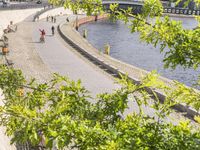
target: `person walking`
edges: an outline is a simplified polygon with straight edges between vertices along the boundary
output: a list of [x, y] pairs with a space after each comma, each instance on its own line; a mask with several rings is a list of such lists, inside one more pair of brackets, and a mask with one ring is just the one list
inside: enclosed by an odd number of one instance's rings
[[69, 18], [67, 16], [66, 21], [69, 22]]
[[51, 27], [52, 33], [53, 36], [55, 32], [55, 27], [53, 26]]
[[54, 17], [53, 21], [54, 19], [54, 23], [56, 23], [56, 17]]

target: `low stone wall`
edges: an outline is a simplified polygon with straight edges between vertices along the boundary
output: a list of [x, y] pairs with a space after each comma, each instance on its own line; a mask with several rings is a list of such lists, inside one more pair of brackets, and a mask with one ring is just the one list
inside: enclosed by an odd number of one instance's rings
[[1, 10], [0, 13], [0, 38], [3, 34], [3, 29], [8, 28], [6, 27], [10, 24], [10, 20], [11, 21], [15, 24], [20, 22], [24, 20], [24, 19], [42, 9], [44, 8], [33, 8], [35, 9], [31, 9], [17, 10]]
[[108, 18], [108, 14], [101, 14], [103, 15], [95, 16], [89, 16], [79, 19], [78, 20], [77, 25], [75, 21], [74, 23], [74, 27], [77, 26], [79, 27], [80, 25], [85, 24], [90, 22], [99, 20], [103, 19]]

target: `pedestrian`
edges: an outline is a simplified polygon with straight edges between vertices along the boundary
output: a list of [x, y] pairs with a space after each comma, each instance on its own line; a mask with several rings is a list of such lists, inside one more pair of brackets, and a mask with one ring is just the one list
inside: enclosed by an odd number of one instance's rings
[[52, 33], [52, 35], [54, 35], [55, 27], [53, 26], [51, 27]]
[[10, 26], [9, 24], [7, 27], [7, 31], [8, 33], [12, 31], [11, 27]]
[[54, 17], [54, 23], [56, 23], [56, 17]]
[[44, 29], [39, 29], [41, 37], [40, 35], [40, 42], [45, 42], [45, 34], [46, 34]]
[[68, 16], [66, 19], [67, 22], [69, 22]]
[[51, 17], [51, 21], [52, 23], [54, 19], [52, 15]]
[[46, 20], [48, 23], [49, 16], [47, 14]]

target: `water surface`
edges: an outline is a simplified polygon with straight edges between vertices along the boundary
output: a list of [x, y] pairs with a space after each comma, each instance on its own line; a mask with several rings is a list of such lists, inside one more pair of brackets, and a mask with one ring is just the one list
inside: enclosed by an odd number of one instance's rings
[[[148, 44], [142, 43], [139, 39], [139, 33], [130, 33], [130, 29], [122, 22], [118, 21], [114, 23], [108, 20], [100, 20], [100, 21], [88, 23], [81, 26], [79, 32], [83, 32], [84, 29], [87, 29], [88, 33], [87, 39], [95, 48], [103, 50], [106, 43], [109, 43], [111, 47], [110, 53], [111, 57], [113, 57], [117, 59], [127, 63], [144, 69], [149, 71], [153, 70], [157, 70], [157, 72], [163, 76], [173, 80], [177, 80], [184, 83], [189, 86], [193, 85], [197, 79], [200, 73], [200, 69], [195, 70], [189, 69], [184, 70], [183, 67], [179, 66], [174, 70], [170, 69], [164, 69], [162, 59], [163, 61], [163, 54], [160, 53], [159, 47], [155, 48], [151, 45], [146, 45]], [[173, 19], [178, 20], [182, 22], [184, 28], [191, 29], [196, 27], [197, 23], [195, 19], [191, 18], [177, 18], [173, 17]]]

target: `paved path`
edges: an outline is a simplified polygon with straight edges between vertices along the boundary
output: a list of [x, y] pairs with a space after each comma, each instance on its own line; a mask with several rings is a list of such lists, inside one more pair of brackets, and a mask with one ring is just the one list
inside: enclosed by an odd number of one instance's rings
[[18, 29], [16, 33], [12, 33], [8, 34], [9, 42], [9, 48], [10, 52], [8, 56], [8, 58], [12, 60], [14, 63], [14, 67], [22, 70], [27, 79], [31, 79], [29, 78], [34, 77], [38, 80], [42, 82], [48, 80], [51, 75], [51, 72], [49, 68], [45, 65], [35, 49], [35, 46], [33, 42], [32, 37], [33, 28], [35, 25], [32, 21], [32, 17], [34, 16], [31, 16], [27, 18], [22, 22], [18, 24]]
[[[34, 27], [33, 34], [33, 42], [35, 42], [35, 46], [37, 51], [44, 62], [53, 72], [56, 72], [70, 77], [71, 79], [76, 80], [81, 79], [81, 80], [83, 84], [86, 88], [87, 89], [92, 92], [92, 95], [95, 95], [99, 93], [105, 92], [109, 92], [118, 87], [120, 87], [118, 85], [114, 84], [114, 80], [109, 77], [110, 76], [102, 72], [102, 71], [96, 67], [93, 66], [80, 57], [70, 50], [70, 47], [65, 45], [58, 39], [56, 35], [54, 36], [51, 35], [51, 30], [50, 30], [52, 25], [56, 26], [55, 25], [54, 23], [43, 21], [41, 21], [37, 23], [38, 24]], [[45, 29], [47, 35], [45, 39], [45, 43], [39, 43], [39, 29]], [[65, 16], [57, 18], [57, 22], [59, 22], [65, 18], [67, 17]]]

